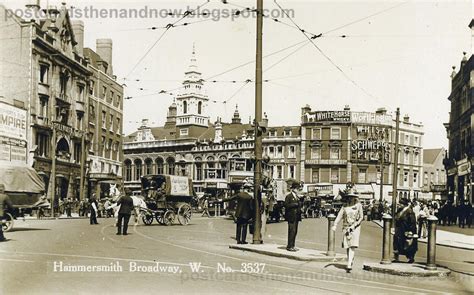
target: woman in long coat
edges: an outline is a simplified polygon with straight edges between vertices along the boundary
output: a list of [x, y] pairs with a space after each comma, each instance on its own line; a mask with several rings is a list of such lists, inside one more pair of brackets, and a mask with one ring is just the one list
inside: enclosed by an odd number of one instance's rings
[[339, 222], [342, 220], [343, 222], [342, 233], [343, 231], [343, 238], [342, 247], [346, 249], [347, 253], [347, 266], [346, 271], [349, 272], [352, 270], [353, 263], [355, 255], [355, 249], [359, 247], [359, 241], [361, 228], [360, 226], [363, 220], [364, 215], [362, 206], [358, 199], [358, 196], [354, 194], [348, 194], [344, 196], [345, 202], [343, 206], [340, 210], [337, 216], [332, 230], [335, 231]]
[[395, 232], [394, 236], [393, 245], [395, 260], [399, 260], [399, 255], [405, 255], [408, 259], [408, 263], [413, 263], [415, 255], [418, 249], [417, 244], [417, 235], [416, 218], [411, 205], [407, 199], [400, 199], [400, 205], [402, 206], [398, 211], [395, 216]]

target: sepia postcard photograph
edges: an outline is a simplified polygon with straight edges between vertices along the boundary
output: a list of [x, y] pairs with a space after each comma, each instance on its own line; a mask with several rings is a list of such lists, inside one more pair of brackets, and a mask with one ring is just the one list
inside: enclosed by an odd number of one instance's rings
[[0, 0], [0, 294], [375, 294], [474, 294], [474, 211], [473, 207], [474, 149], [474, 2], [467, 0]]

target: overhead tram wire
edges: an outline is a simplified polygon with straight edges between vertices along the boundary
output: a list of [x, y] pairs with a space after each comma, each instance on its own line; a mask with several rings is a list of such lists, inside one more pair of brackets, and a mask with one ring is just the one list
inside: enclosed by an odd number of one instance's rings
[[[255, 62], [255, 60], [251, 60], [251, 61], [241, 64], [232, 68], [211, 76], [204, 79], [202, 80], [204, 81], [208, 81], [212, 79], [223, 75], [253, 63]], [[278, 54], [287, 50], [295, 47], [304, 43], [308, 43], [308, 41], [307, 40], [303, 40], [273, 52], [262, 57], [265, 58]], [[173, 91], [178, 90], [184, 87], [185, 86], [181, 86], [170, 90], [163, 90], [157, 91], [154, 93], [144, 95], [136, 96], [129, 96], [125, 98], [128, 99], [154, 95], [161, 94], [169, 94]]]
[[303, 34], [313, 45], [320, 53], [322, 55], [335, 67], [338, 71], [342, 73], [345, 78], [362, 91], [368, 96], [374, 99], [380, 104], [380, 100], [375, 96], [370, 93], [364, 88], [361, 86], [347, 74], [345, 72], [342, 68], [338, 65], [316, 45], [312, 39], [306, 34], [305, 35], [305, 31], [301, 29], [301, 28], [287, 13], [276, 0], [273, 1], [290, 20], [294, 25], [298, 27]]
[[386, 12], [392, 10], [408, 3], [408, 1], [404, 1], [406, 2], [403, 2], [385, 9], [369, 15], [365, 17], [352, 21], [348, 23], [335, 28], [327, 31], [322, 33], [324, 34], [323, 35], [339, 30], [346, 27], [360, 22], [370, 18]]
[[153, 44], [139, 60], [134, 66], [127, 76], [125, 78], [129, 77], [134, 71], [138, 66], [146, 57], [151, 51], [171, 28], [176, 27], [174, 26], [193, 12], [197, 10], [198, 10], [206, 5], [211, 1], [207, 0], [205, 3], [198, 6], [194, 10], [190, 11], [186, 11], [182, 17], [173, 23], [168, 24], [163, 32]]
[[[299, 30], [308, 35], [310, 35], [313, 40], [315, 39], [325, 37], [323, 38], [329, 37], [346, 38], [351, 36], [344, 34], [336, 36], [327, 36], [327, 34], [341, 29], [360, 22], [370, 18], [381, 14], [399, 7], [409, 2], [406, 1], [374, 13], [356, 20], [350, 22], [345, 24], [321, 33], [317, 34], [301, 28], [295, 24], [290, 24], [279, 19], [271, 17], [267, 15], [263, 15], [265, 18], [270, 19], [277, 23]], [[248, 7], [245, 7], [241, 5], [235, 4], [225, 1], [224, 4], [228, 4], [236, 7], [243, 8], [256, 12], [255, 10]], [[289, 19], [291, 19], [286, 12], [284, 12]]]

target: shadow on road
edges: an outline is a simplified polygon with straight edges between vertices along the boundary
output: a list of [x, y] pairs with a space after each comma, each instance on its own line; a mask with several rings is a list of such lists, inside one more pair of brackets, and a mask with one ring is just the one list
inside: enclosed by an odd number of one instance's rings
[[15, 228], [8, 232], [12, 232], [29, 231], [38, 231], [45, 230], [49, 230], [51, 229], [41, 228]]
[[327, 264], [327, 265], [323, 267], [326, 268], [333, 267], [338, 269], [342, 269], [345, 270], [347, 266], [347, 264], [335, 263], [329, 263], [331, 264]]

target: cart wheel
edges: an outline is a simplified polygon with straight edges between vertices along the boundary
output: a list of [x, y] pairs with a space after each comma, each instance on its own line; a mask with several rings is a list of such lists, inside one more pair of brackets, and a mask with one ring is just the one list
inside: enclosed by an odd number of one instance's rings
[[164, 214], [162, 213], [156, 213], [155, 216], [156, 221], [160, 224], [162, 225], [166, 224], [164, 222]]
[[173, 211], [169, 210], [168, 211], [167, 210], [163, 216], [163, 221], [164, 225], [168, 226], [172, 225], [176, 217], [176, 215]]
[[149, 213], [145, 213], [142, 217], [142, 221], [143, 221], [145, 225], [151, 225], [153, 221], [153, 215]]
[[181, 225], [186, 225], [190, 222], [192, 214], [191, 206], [189, 204], [185, 203], [180, 205], [177, 212], [177, 216], [178, 220]]
[[6, 232], [10, 231], [13, 227], [14, 223], [14, 219], [12, 215], [10, 213], [6, 213], [5, 215], [5, 219], [2, 220], [2, 228], [4, 232]]

